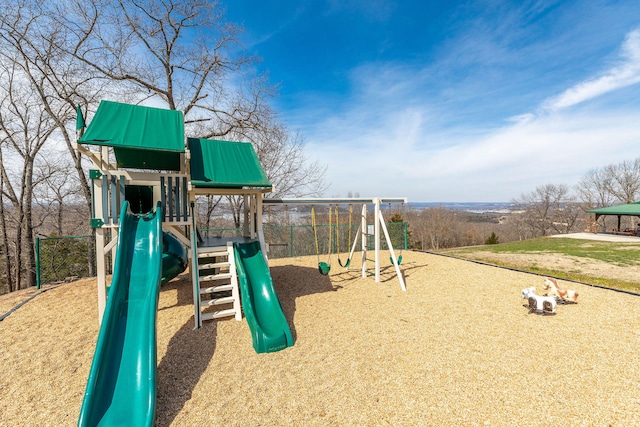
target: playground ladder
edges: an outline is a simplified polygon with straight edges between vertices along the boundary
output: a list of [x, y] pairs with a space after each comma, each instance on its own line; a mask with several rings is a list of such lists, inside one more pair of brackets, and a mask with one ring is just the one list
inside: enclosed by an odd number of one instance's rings
[[[199, 247], [197, 252], [198, 266], [198, 280], [199, 290], [196, 303], [200, 312], [201, 321], [233, 316], [238, 321], [242, 320], [241, 304], [234, 258], [233, 244], [229, 242], [226, 246], [210, 247]], [[218, 310], [211, 310], [213, 306]]]

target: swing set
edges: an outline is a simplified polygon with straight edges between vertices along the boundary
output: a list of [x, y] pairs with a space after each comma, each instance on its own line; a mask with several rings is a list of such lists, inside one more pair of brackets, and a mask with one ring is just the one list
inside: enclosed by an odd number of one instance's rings
[[[336, 236], [336, 247], [340, 266], [346, 269], [350, 268], [354, 253], [360, 241], [362, 256], [362, 277], [366, 277], [370, 272], [367, 267], [367, 262], [374, 261], [374, 267], [373, 273], [376, 282], [380, 282], [380, 270], [381, 266], [380, 255], [382, 235], [385, 240], [390, 253], [390, 262], [393, 266], [403, 291], [407, 291], [405, 283], [399, 267], [402, 261], [402, 244], [399, 256], [396, 256], [389, 233], [380, 208], [381, 203], [407, 203], [407, 198], [347, 198], [343, 199], [319, 198], [309, 199], [263, 199], [263, 205], [267, 206], [274, 205], [311, 205], [311, 219], [314, 236], [316, 254], [318, 259], [318, 272], [323, 275], [329, 275], [331, 268], [331, 258], [333, 247], [333, 217], [335, 208]], [[349, 204], [349, 234], [348, 241], [351, 243], [353, 223], [353, 204], [362, 204], [360, 222], [348, 257], [344, 263], [340, 260], [339, 235], [339, 204]], [[320, 247], [318, 236], [318, 229], [315, 206], [324, 204], [329, 206], [329, 231], [326, 262], [321, 260]], [[367, 224], [367, 206], [372, 204], [374, 209], [374, 224]], [[371, 238], [373, 242], [374, 260], [367, 259], [367, 252], [371, 245]]]

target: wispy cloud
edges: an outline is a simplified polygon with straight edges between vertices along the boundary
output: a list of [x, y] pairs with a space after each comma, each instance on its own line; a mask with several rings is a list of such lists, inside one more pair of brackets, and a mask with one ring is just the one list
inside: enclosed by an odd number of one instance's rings
[[460, 130], [442, 130], [430, 131], [428, 127], [429, 117], [424, 111], [408, 109], [400, 111], [366, 133], [344, 127], [336, 129], [338, 137], [333, 140], [324, 139], [309, 141], [309, 154], [315, 158], [325, 158], [329, 153], [328, 174], [331, 185], [328, 196], [344, 196], [349, 191], [356, 191], [365, 196], [406, 196], [415, 201], [508, 201], [543, 184], [548, 183], [574, 185], [588, 170], [637, 156], [637, 142], [640, 138], [640, 128], [636, 127], [639, 111], [631, 111], [606, 114], [598, 110], [590, 114], [577, 114], [571, 111], [538, 117], [526, 122], [514, 123], [482, 135], [463, 135]]
[[545, 110], [555, 111], [576, 105], [605, 94], [640, 82], [640, 28], [628, 33], [622, 46], [620, 62], [609, 69], [597, 77], [583, 81], [568, 89], [559, 95], [548, 100], [543, 106]]
[[245, 48], [252, 49], [260, 45], [269, 41], [273, 38], [283, 33], [299, 19], [305, 12], [305, 5], [299, 5], [291, 15], [279, 21], [278, 26], [267, 33], [253, 35], [253, 39], [250, 37], [246, 38], [245, 43]]
[[[540, 101], [539, 107], [533, 105], [531, 111], [508, 118], [499, 126], [486, 126], [476, 121], [451, 126], [451, 113], [462, 107], [460, 99], [465, 99], [461, 89], [430, 88], [434, 72], [433, 67], [418, 69], [402, 63], [370, 64], [353, 70], [352, 81], [356, 88], [337, 110], [303, 131], [308, 137], [310, 157], [321, 159], [327, 153], [338, 153], [328, 162], [329, 196], [343, 196], [348, 191], [356, 191], [363, 195], [407, 195], [411, 200], [432, 201], [507, 201], [542, 184], [551, 183], [573, 185], [590, 169], [637, 156], [637, 142], [640, 138], [640, 128], [636, 125], [640, 112], [636, 107], [617, 111], [598, 109], [571, 109], [567, 107], [588, 101], [602, 94], [640, 82], [640, 29], [628, 33], [622, 45], [620, 59], [604, 72], [564, 91], [560, 96]], [[473, 86], [465, 86], [465, 90], [474, 91]], [[487, 104], [479, 104], [475, 108], [482, 109]]]

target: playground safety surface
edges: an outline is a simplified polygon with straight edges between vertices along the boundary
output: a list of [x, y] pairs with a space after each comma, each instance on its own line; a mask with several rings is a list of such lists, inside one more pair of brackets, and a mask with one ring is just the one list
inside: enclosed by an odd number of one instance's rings
[[[161, 291], [158, 318], [158, 381], [157, 426], [232, 425], [315, 426], [386, 425], [403, 426], [446, 425], [538, 426], [543, 425], [640, 425], [640, 363], [636, 355], [640, 341], [640, 297], [559, 281], [560, 286], [580, 292], [579, 304], [558, 306], [556, 316], [529, 315], [519, 292], [532, 285], [542, 294], [542, 277], [434, 255], [404, 251], [402, 265], [409, 290], [403, 293], [391, 267], [384, 267], [381, 284], [359, 276], [357, 255], [351, 263], [352, 271], [345, 272], [334, 257], [329, 277], [317, 273], [317, 257], [271, 260], [271, 272], [284, 312], [291, 326], [296, 345], [278, 353], [255, 354], [246, 322], [227, 320], [206, 323], [202, 329], [193, 331], [193, 310], [190, 284], [187, 278], [169, 283]], [[98, 329], [95, 279], [61, 285], [34, 298], [0, 323], [0, 403], [0, 426], [75, 425], [81, 405]], [[0, 307], [6, 298], [16, 298], [16, 294], [0, 297]]]

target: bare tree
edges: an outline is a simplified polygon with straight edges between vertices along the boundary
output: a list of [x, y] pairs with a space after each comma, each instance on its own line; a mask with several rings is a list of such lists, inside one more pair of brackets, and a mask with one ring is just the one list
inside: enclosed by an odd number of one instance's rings
[[[13, 63], [20, 68], [22, 74], [21, 78], [29, 82], [34, 97], [39, 100], [41, 107], [56, 126], [55, 142], [64, 144], [73, 162], [75, 173], [78, 178], [76, 182], [84, 198], [87, 208], [91, 206], [91, 191], [83, 166], [83, 156], [74, 149], [75, 135], [73, 124], [75, 117], [76, 105], [80, 103], [89, 108], [96, 103], [97, 96], [108, 92], [111, 87], [106, 80], [101, 79], [67, 53], [79, 42], [75, 37], [75, 33], [61, 23], [60, 18], [66, 15], [67, 2], [48, 2], [44, 0], [8, 0], [0, 20], [0, 55], [5, 64]], [[93, 273], [94, 257], [90, 253], [89, 260], [89, 270]]]
[[68, 218], [73, 221], [73, 228], [65, 227], [65, 217], [74, 217], [67, 212], [67, 206], [78, 205], [82, 200], [82, 195], [78, 181], [77, 175], [73, 172], [73, 166], [69, 164], [65, 158], [59, 158], [50, 156], [41, 160], [36, 166], [37, 174], [41, 177], [40, 184], [34, 188], [34, 200], [40, 207], [43, 215], [47, 218], [53, 218], [52, 225], [57, 235], [61, 236], [68, 233], [77, 234], [78, 226], [77, 218]]
[[611, 164], [601, 168], [589, 170], [576, 187], [582, 201], [590, 208], [611, 206], [616, 203], [632, 203], [637, 200], [640, 195], [640, 158], [633, 160], [626, 160], [617, 164]]
[[239, 43], [240, 28], [223, 20], [223, 12], [216, 1], [202, 0], [121, 0], [97, 2], [86, 2], [77, 0], [63, 17], [66, 27], [75, 33], [77, 44], [67, 52], [104, 78], [119, 83], [122, 90], [139, 101], [152, 98], [166, 105], [169, 109], [183, 110], [188, 126], [197, 126], [201, 137], [209, 138], [260, 127], [263, 116], [271, 113], [266, 100], [273, 92], [265, 76], [255, 76], [253, 68], [256, 59], [244, 54]]
[[23, 77], [31, 82], [34, 94], [39, 100], [43, 109], [55, 123], [57, 127], [57, 140], [65, 144], [73, 162], [79, 185], [88, 206], [91, 202], [91, 192], [83, 167], [83, 157], [74, 149], [75, 135], [73, 126], [77, 103], [87, 106], [95, 104], [97, 93], [103, 91], [107, 83], [88, 72], [86, 68], [65, 52], [75, 45], [74, 33], [59, 22], [59, 16], [64, 15], [64, 2], [49, 2], [42, 0], [8, 0], [8, 12], [0, 16], [0, 36], [4, 61], [14, 61], [22, 67]]
[[304, 142], [301, 134], [291, 132], [286, 126], [272, 117], [268, 122], [266, 127], [257, 132], [253, 131], [245, 135], [253, 143], [260, 161], [270, 181], [274, 186], [275, 190], [271, 197], [304, 197], [321, 195], [326, 189], [324, 178], [326, 167], [321, 165], [317, 162], [310, 163], [304, 154]]
[[204, 222], [199, 223], [198, 226], [202, 227], [206, 230], [212, 227], [212, 216], [214, 211], [218, 206], [222, 200], [222, 196], [206, 195], [197, 198], [198, 214], [198, 218], [204, 219]]
[[[239, 42], [240, 28], [224, 20], [223, 11], [216, 1], [204, 0], [117, 0], [91, 3], [80, 1], [74, 2], [75, 14], [65, 15], [65, 26], [75, 33], [78, 42], [69, 53], [103, 78], [120, 83], [123, 91], [139, 102], [152, 100], [159, 101], [171, 109], [178, 109], [184, 111], [187, 130], [204, 138], [223, 137], [252, 142], [265, 169], [278, 194], [299, 195], [320, 194], [324, 189], [323, 177], [325, 169], [316, 163], [309, 163], [304, 155], [302, 138], [297, 134], [293, 134], [278, 120], [268, 101], [276, 94], [266, 75], [255, 75], [254, 65], [257, 59], [245, 54]], [[238, 224], [243, 202], [242, 198], [227, 198]]]
[[[4, 268], [0, 271], [4, 271], [4, 284], [1, 279], [0, 282], [4, 287], [0, 287], [0, 294], [11, 292], [13, 283], [11, 269], [12, 269], [12, 265], [9, 247], [10, 246], [5, 213], [4, 200], [4, 173], [0, 173], [0, 230], [2, 233], [2, 244], [0, 245], [0, 249], [2, 249], [3, 254]], [[2, 151], [0, 146], [0, 164], [2, 164]]]
[[[21, 61], [21, 57], [15, 58], [4, 52], [0, 64], [0, 77], [4, 84], [0, 91], [0, 152], [0, 172], [3, 178], [3, 195], [11, 204], [15, 213], [16, 233], [15, 239], [14, 274], [15, 283], [9, 285], [10, 291], [35, 284], [35, 260], [33, 215], [32, 204], [34, 187], [37, 183], [34, 179], [34, 167], [38, 154], [58, 126], [42, 107], [39, 98], [36, 94], [38, 88], [33, 86], [39, 82], [29, 78], [29, 64]], [[11, 162], [5, 162], [6, 154], [13, 156]], [[14, 169], [9, 171], [9, 165], [13, 165]], [[23, 281], [23, 272], [27, 273]]]
[[604, 207], [612, 205], [615, 201], [615, 196], [610, 192], [612, 176], [603, 169], [593, 169], [588, 171], [585, 175], [579, 182], [576, 187], [577, 192], [581, 200], [586, 206], [588, 208]]
[[569, 193], [569, 188], [565, 185], [546, 184], [537, 187], [532, 192], [522, 194], [519, 199], [513, 201], [523, 212], [519, 214], [523, 224], [527, 230], [530, 237], [545, 236], [554, 233], [562, 234], [572, 231], [577, 227], [582, 210], [575, 202], [575, 198]]
[[439, 207], [433, 207], [421, 211], [416, 215], [414, 212], [409, 214], [408, 219], [411, 229], [411, 233], [413, 237], [420, 244], [420, 249], [424, 250], [431, 249], [436, 250], [456, 246], [452, 241], [453, 234], [452, 230], [454, 230], [456, 222], [456, 215], [455, 211]]
[[609, 165], [604, 168], [604, 174], [607, 176], [605, 182], [608, 190], [619, 202], [624, 204], [628, 203], [632, 203], [637, 200], [640, 193], [640, 158], [633, 160], [626, 160], [616, 165]]

